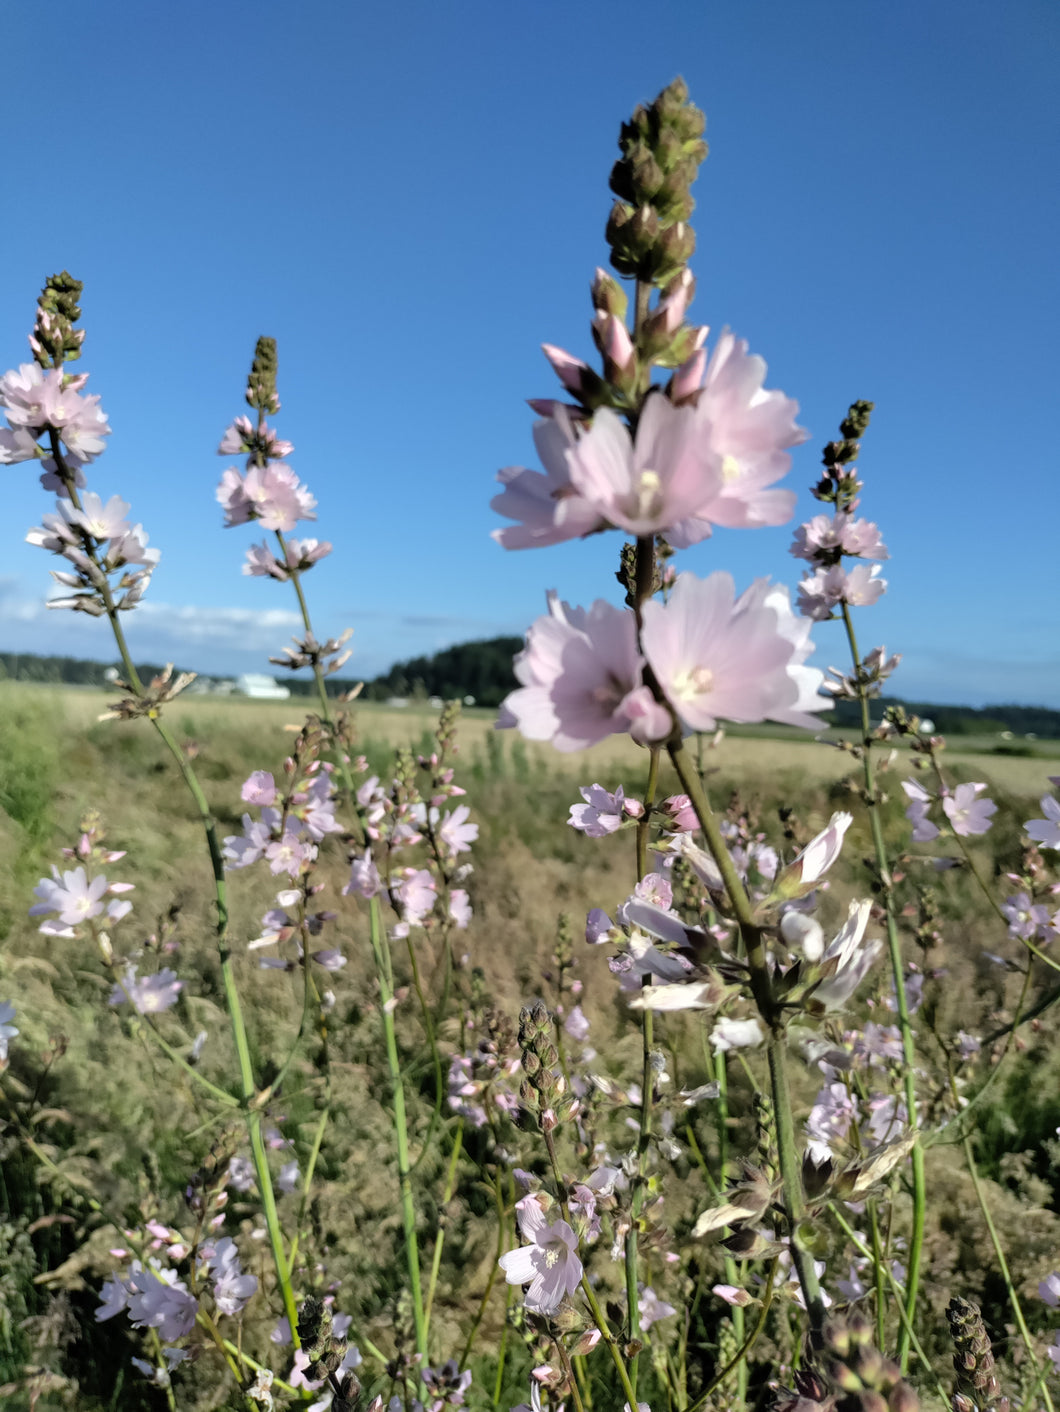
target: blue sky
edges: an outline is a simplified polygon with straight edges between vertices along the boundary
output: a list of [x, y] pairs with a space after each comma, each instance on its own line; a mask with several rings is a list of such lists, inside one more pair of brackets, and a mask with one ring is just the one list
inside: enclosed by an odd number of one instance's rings
[[[7, 215], [0, 229], [0, 362], [20, 363], [43, 276], [65, 267], [84, 282], [85, 369], [115, 430], [90, 484], [128, 499], [163, 555], [144, 608], [126, 619], [135, 654], [211, 671], [258, 670], [297, 625], [288, 587], [240, 575], [251, 528], [224, 529], [213, 491], [225, 464], [214, 447], [237, 412], [256, 335], [279, 339], [282, 435], [296, 443], [291, 463], [320, 501], [316, 533], [337, 547], [306, 579], [318, 631], [354, 628], [352, 671], [370, 677], [398, 659], [474, 637], [523, 632], [553, 586], [573, 603], [616, 596], [617, 534], [533, 552], [505, 553], [489, 540], [497, 468], [535, 462], [526, 397], [554, 395], [555, 380], [538, 347], [545, 340], [590, 357], [588, 282], [606, 255], [607, 180], [620, 121], [680, 71], [707, 117], [711, 153], [697, 185], [696, 321], [731, 327], [770, 363], [767, 383], [797, 398], [812, 439], [794, 455], [800, 519], [812, 514], [819, 450], [854, 397], [878, 404], [863, 455], [864, 513], [879, 523], [891, 552], [888, 595], [857, 620], [862, 643], [905, 653], [894, 692], [943, 701], [1060, 703], [1055, 408], [1058, 298], [1060, 14], [1052, 0], [895, 0], [884, 6], [841, 0], [718, 0], [428, 4], [278, 3], [94, 4], [12, 8], [5, 18], [4, 123], [9, 134]], [[0, 648], [111, 658], [105, 624], [44, 609], [50, 561], [21, 538], [50, 506], [27, 467], [4, 468], [6, 551], [0, 570]], [[797, 582], [788, 529], [724, 531], [680, 557], [679, 566]], [[819, 666], [844, 660], [838, 627], [817, 628]]]

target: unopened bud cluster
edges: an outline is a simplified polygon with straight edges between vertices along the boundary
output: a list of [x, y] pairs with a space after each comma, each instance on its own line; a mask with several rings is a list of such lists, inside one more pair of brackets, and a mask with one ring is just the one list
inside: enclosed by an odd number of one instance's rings
[[[302, 1348], [310, 1360], [305, 1370], [305, 1376], [312, 1381], [334, 1378], [347, 1354], [347, 1341], [333, 1332], [331, 1308], [315, 1297], [309, 1295], [300, 1306], [298, 1321], [298, 1335]], [[359, 1381], [348, 1371], [341, 1375], [341, 1390], [332, 1401], [332, 1408], [344, 1412], [353, 1407], [360, 1388]]]
[[630, 121], [622, 126], [619, 142], [622, 155], [611, 172], [610, 185], [618, 199], [611, 212], [606, 231], [613, 266], [622, 274], [663, 288], [680, 275], [695, 249], [695, 236], [687, 223], [695, 204], [689, 191], [708, 149], [703, 137], [705, 117], [689, 100], [686, 84], [678, 77], [648, 107], [637, 107]]
[[277, 391], [278, 360], [276, 339], [262, 336], [258, 339], [246, 390], [246, 400], [249, 406], [264, 414], [275, 414], [281, 409]]
[[36, 362], [43, 368], [58, 367], [64, 362], [80, 359], [85, 330], [75, 330], [72, 325], [80, 319], [81, 311], [78, 302], [84, 285], [64, 271], [47, 278], [39, 298], [35, 326], [29, 341]]
[[956, 1296], [950, 1299], [947, 1314], [955, 1350], [953, 1359], [956, 1376], [952, 1405], [955, 1412], [1009, 1412], [1009, 1399], [1004, 1396], [996, 1373], [991, 1344], [979, 1307], [973, 1302]]
[[854, 1315], [843, 1321], [835, 1320], [825, 1328], [825, 1346], [829, 1357], [824, 1369], [831, 1385], [837, 1412], [918, 1412], [919, 1400], [914, 1389], [902, 1379], [899, 1367], [874, 1345], [871, 1321], [861, 1315]]
[[524, 1107], [536, 1117], [544, 1130], [550, 1130], [569, 1115], [571, 1102], [564, 1077], [558, 1070], [559, 1056], [551, 1037], [553, 1032], [553, 1018], [545, 1003], [538, 1001], [531, 1007], [523, 1007], [520, 1012], [518, 1040], [524, 1077], [520, 1087], [520, 1098]]
[[851, 510], [862, 487], [854, 465], [860, 452], [860, 439], [868, 428], [874, 403], [860, 400], [850, 406], [847, 416], [840, 426], [841, 439], [827, 444], [823, 449], [822, 459], [824, 467], [823, 477], [812, 492], [817, 499], [826, 503], [833, 503], [840, 512]]

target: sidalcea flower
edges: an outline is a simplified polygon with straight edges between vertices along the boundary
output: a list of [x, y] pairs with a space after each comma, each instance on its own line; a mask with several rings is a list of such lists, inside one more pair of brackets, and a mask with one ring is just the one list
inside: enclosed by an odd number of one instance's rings
[[632, 615], [598, 599], [588, 611], [561, 603], [553, 593], [549, 595], [549, 616], [537, 619], [528, 632], [526, 648], [515, 658], [514, 672], [522, 686], [504, 700], [497, 728], [517, 727], [527, 739], [550, 740], [559, 751], [582, 750], [614, 733], [630, 732], [638, 740], [664, 739], [671, 731], [670, 714], [656, 702], [641, 679], [643, 660], [636, 646], [636, 624]]
[[[29, 449], [29, 437], [34, 443], [47, 428], [55, 431], [69, 450], [82, 463], [94, 459], [105, 448], [103, 439], [112, 430], [99, 407], [99, 396], [82, 396], [80, 390], [88, 379], [86, 375], [69, 376], [61, 368], [43, 369], [36, 362], [22, 365], [0, 377], [0, 406], [4, 407], [9, 422], [18, 435], [10, 438], [6, 446], [12, 459], [28, 459], [36, 454], [35, 449]], [[28, 450], [28, 456], [11, 454]]]
[[505, 489], [491, 501], [491, 508], [517, 523], [492, 532], [494, 537], [506, 550], [544, 546], [587, 535], [606, 526], [600, 512], [573, 487], [566, 454], [576, 445], [576, 427], [565, 407], [558, 405], [554, 415], [536, 423], [533, 432], [536, 449], [545, 469], [543, 473], [516, 466], [501, 470], [496, 477]]
[[105, 1282], [101, 1291], [101, 1304], [95, 1313], [96, 1320], [102, 1322], [127, 1309], [130, 1321], [136, 1327], [156, 1328], [163, 1341], [172, 1342], [188, 1334], [194, 1326], [198, 1305], [184, 1283], [178, 1279], [175, 1271], [151, 1266], [146, 1268], [137, 1260], [133, 1260], [128, 1275]]
[[619, 785], [613, 794], [608, 793], [599, 783], [579, 789], [585, 803], [571, 805], [568, 825], [594, 838], [603, 837], [618, 830], [625, 816], [624, 808], [625, 800], [623, 787]]
[[877, 938], [862, 944], [872, 907], [871, 900], [850, 902], [847, 921], [825, 951], [818, 964], [826, 977], [812, 992], [811, 1000], [814, 1007], [828, 1012], [841, 1008], [853, 995], [873, 964], [882, 947], [882, 942]]
[[547, 1314], [558, 1308], [563, 1298], [576, 1290], [582, 1278], [583, 1268], [577, 1253], [577, 1237], [566, 1220], [549, 1221], [539, 1195], [531, 1193], [516, 1204], [520, 1229], [528, 1244], [500, 1257], [499, 1263], [509, 1284], [528, 1285], [524, 1300], [525, 1307], [532, 1312]]
[[[733, 528], [749, 528], [787, 523], [794, 511], [796, 492], [770, 488], [790, 470], [791, 458], [786, 449], [802, 443], [809, 434], [795, 423], [799, 405], [779, 391], [765, 391], [763, 383], [768, 369], [763, 359], [749, 353], [747, 343], [726, 330], [720, 336], [705, 371], [695, 407], [696, 435], [701, 454], [708, 455], [716, 467], [714, 484], [690, 518], [671, 528], [667, 536], [675, 548], [685, 548], [710, 534], [712, 524]], [[701, 367], [705, 360], [701, 349], [694, 357]], [[681, 380], [681, 392], [688, 396], [687, 378]]]
[[731, 575], [718, 571], [703, 581], [688, 572], [679, 575], [667, 604], [652, 600], [643, 605], [642, 647], [658, 683], [682, 723], [693, 732], [713, 730], [719, 718], [745, 723], [772, 720], [811, 729], [821, 724], [809, 713], [828, 709], [831, 703], [818, 694], [824, 674], [802, 664], [813, 650], [808, 626], [792, 614], [787, 589], [760, 578], [737, 600]]
[[998, 808], [992, 800], [978, 798], [988, 787], [984, 782], [957, 785], [952, 794], [943, 797], [942, 806], [955, 833], [962, 836], [973, 836], [985, 834], [991, 828], [992, 816]]
[[912, 839], [918, 842], [928, 842], [939, 836], [939, 829], [927, 816], [930, 808], [934, 802], [934, 797], [916, 780], [910, 779], [902, 782], [902, 788], [911, 802], [905, 810], [906, 817], [913, 826]]
[[6, 1061], [8, 1057], [8, 1049], [9, 1041], [20, 1033], [19, 1029], [10, 1022], [15, 1018], [16, 1008], [12, 1001], [2, 1001], [0, 1005], [0, 1062]]
[[849, 513], [841, 512], [831, 516], [819, 514], [797, 528], [790, 550], [793, 556], [826, 565], [837, 562], [840, 554], [875, 560], [886, 560], [889, 555], [876, 524], [862, 519], [853, 519]]
[[813, 575], [802, 580], [798, 587], [798, 607], [803, 616], [817, 620], [824, 620], [830, 617], [834, 608], [843, 603], [852, 606], [872, 606], [886, 590], [887, 581], [879, 577], [879, 565], [860, 564], [848, 571], [838, 564], [828, 568], [818, 568]]
[[58, 917], [42, 922], [38, 930], [47, 935], [73, 938], [77, 926], [106, 912], [107, 920], [112, 923], [119, 921], [131, 911], [131, 903], [114, 898], [105, 904], [106, 894], [117, 894], [132, 890], [133, 885], [121, 883], [108, 884], [104, 876], [100, 875], [89, 881], [84, 868], [80, 867], [61, 873], [53, 866], [51, 879], [42, 879], [33, 892], [41, 899], [28, 910], [32, 917], [55, 911]]
[[1054, 796], [1046, 795], [1039, 800], [1045, 818], [1033, 819], [1025, 823], [1024, 827], [1029, 837], [1040, 843], [1043, 847], [1060, 851], [1060, 804]]
[[289, 465], [281, 461], [274, 461], [262, 466], [253, 465], [243, 476], [236, 468], [230, 468], [223, 473], [216, 495], [225, 510], [225, 525], [230, 526], [258, 519], [266, 530], [285, 532], [292, 530], [298, 521], [315, 519], [315, 500]]
[[619, 416], [608, 407], [597, 411], [589, 431], [577, 440], [567, 454], [570, 479], [576, 491], [610, 524], [640, 537], [668, 530], [691, 515], [715, 495], [721, 480], [720, 463], [710, 454], [692, 408], [677, 408], [667, 397], [656, 392], [646, 400], [633, 438]]
[[128, 964], [122, 980], [113, 986], [109, 999], [110, 1006], [118, 1006], [130, 1001], [139, 1014], [159, 1013], [171, 1008], [177, 1001], [184, 984], [171, 969], [165, 968], [153, 975], [137, 978], [137, 966]]

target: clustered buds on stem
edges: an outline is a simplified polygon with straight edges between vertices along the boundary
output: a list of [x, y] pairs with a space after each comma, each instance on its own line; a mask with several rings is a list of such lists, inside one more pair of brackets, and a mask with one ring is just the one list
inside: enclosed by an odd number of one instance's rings
[[39, 298], [35, 326], [29, 341], [36, 361], [43, 368], [58, 367], [64, 362], [80, 359], [85, 330], [74, 330], [73, 325], [82, 316], [78, 301], [84, 285], [65, 271], [47, 278]]
[[246, 390], [246, 400], [248, 405], [261, 413], [275, 415], [280, 409], [277, 387], [278, 360], [276, 339], [262, 336], [258, 339]]
[[860, 399], [850, 406], [847, 416], [840, 426], [841, 440], [828, 443], [823, 450], [824, 475], [812, 492], [816, 498], [826, 503], [834, 503], [840, 512], [854, 509], [853, 503], [861, 488], [854, 465], [860, 451], [860, 439], [868, 428], [874, 403]]
[[795, 1376], [795, 1391], [783, 1389], [774, 1401], [772, 1412], [839, 1412], [919, 1412], [919, 1400], [915, 1390], [902, 1379], [898, 1365], [883, 1355], [873, 1342], [872, 1323], [863, 1315], [854, 1313], [846, 1319], [833, 1319], [825, 1326], [823, 1355], [818, 1365], [800, 1370]]
[[571, 1100], [564, 1077], [558, 1070], [559, 1056], [551, 1038], [553, 1031], [553, 1018], [543, 1001], [538, 1001], [531, 1007], [523, 1007], [520, 1012], [518, 1041], [525, 1078], [520, 1087], [520, 1098], [525, 1108], [536, 1117], [543, 1130], [550, 1131], [570, 1113]]
[[687, 222], [695, 205], [689, 190], [708, 151], [703, 135], [706, 117], [690, 102], [686, 85], [678, 77], [647, 108], [639, 106], [621, 130], [619, 145], [623, 155], [611, 171], [610, 186], [618, 199], [611, 212], [606, 231], [613, 265], [620, 273], [663, 288], [680, 275], [695, 249], [695, 237]]
[[1009, 1412], [1009, 1400], [1003, 1393], [996, 1373], [991, 1344], [978, 1304], [955, 1295], [950, 1301], [946, 1312], [955, 1349], [953, 1360], [956, 1376], [952, 1402], [953, 1412]]

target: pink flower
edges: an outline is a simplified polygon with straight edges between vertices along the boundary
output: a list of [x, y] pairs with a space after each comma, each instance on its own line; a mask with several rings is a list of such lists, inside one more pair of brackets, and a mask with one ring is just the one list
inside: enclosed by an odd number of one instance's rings
[[363, 856], [352, 860], [350, 881], [342, 890], [345, 895], [355, 893], [367, 899], [379, 894], [382, 889], [382, 882], [377, 868], [371, 856], [371, 852], [367, 851]]
[[230, 468], [223, 473], [216, 497], [225, 509], [225, 525], [230, 526], [256, 518], [266, 530], [289, 532], [300, 519], [315, 519], [315, 499], [302, 484], [290, 466], [281, 461], [274, 461], [260, 467], [254, 464], [243, 477], [236, 468]]
[[271, 773], [264, 771], [255, 771], [246, 780], [241, 791], [241, 797], [243, 801], [254, 805], [266, 807], [273, 805], [277, 796], [275, 781]]
[[998, 807], [989, 799], [976, 799], [989, 787], [984, 783], [965, 783], [957, 786], [951, 795], [944, 796], [942, 806], [955, 833], [962, 836], [984, 835], [991, 828], [992, 816]]
[[[58, 915], [58, 922], [64, 928], [71, 928], [101, 914], [104, 909], [103, 898], [108, 890], [106, 878], [100, 874], [89, 882], [83, 866], [65, 872], [61, 875], [53, 866], [53, 879], [42, 879], [33, 891], [42, 900], [29, 909], [29, 915], [34, 916], [55, 911]], [[41, 930], [53, 930], [56, 923], [44, 923]], [[55, 934], [74, 935], [66, 931]]]
[[887, 581], [879, 577], [879, 565], [860, 564], [848, 571], [836, 564], [828, 568], [818, 568], [813, 575], [801, 581], [798, 588], [800, 612], [805, 616], [818, 620], [827, 619], [838, 604], [845, 603], [851, 606], [872, 606], [887, 588]]
[[[803, 442], [809, 434], [795, 423], [799, 405], [779, 391], [764, 391], [763, 383], [768, 368], [762, 358], [749, 354], [747, 343], [725, 330], [714, 347], [696, 403], [695, 418], [701, 445], [717, 465], [717, 478], [710, 494], [704, 497], [689, 519], [669, 530], [668, 537], [674, 546], [682, 549], [708, 536], [713, 524], [738, 528], [785, 524], [793, 515], [796, 492], [768, 488], [790, 470], [791, 458], [785, 449]], [[702, 351], [694, 356], [702, 364]]]
[[1044, 847], [1055, 850], [1060, 850], [1060, 804], [1055, 797], [1047, 795], [1041, 798], [1040, 803], [1045, 818], [1031, 820], [1025, 823], [1024, 828], [1028, 835]]
[[467, 891], [456, 887], [449, 892], [449, 917], [458, 930], [466, 929], [472, 917], [472, 909]]
[[812, 1001], [826, 1012], [841, 1008], [856, 991], [882, 948], [882, 942], [876, 938], [862, 946], [865, 931], [873, 905], [868, 900], [850, 902], [847, 921], [824, 953], [819, 964], [828, 977], [812, 991]]
[[812, 839], [805, 849], [796, 857], [791, 867], [802, 886], [815, 884], [833, 866], [839, 855], [846, 832], [854, 819], [850, 813], [841, 811], [833, 814], [827, 827]]
[[849, 514], [840, 512], [833, 516], [819, 514], [797, 528], [790, 552], [796, 557], [825, 563], [836, 562], [841, 554], [877, 560], [889, 558], [877, 525], [862, 519], [853, 519]]
[[243, 575], [254, 576], [268, 576], [282, 582], [290, 578], [287, 569], [281, 565], [266, 543], [254, 544], [247, 551], [247, 557], [242, 569]]
[[662, 739], [671, 731], [670, 715], [655, 702], [641, 680], [642, 659], [637, 648], [634, 616], [598, 599], [588, 611], [561, 603], [553, 593], [549, 595], [549, 616], [537, 619], [528, 632], [526, 648], [515, 658], [514, 671], [522, 686], [504, 700], [497, 728], [517, 727], [530, 740], [549, 740], [562, 752], [586, 748], [612, 734], [631, 730], [637, 740]]
[[634, 440], [616, 412], [604, 407], [595, 414], [590, 430], [577, 440], [567, 457], [571, 483], [608, 523], [641, 537], [669, 529], [693, 513], [715, 493], [720, 476], [720, 466], [705, 451], [692, 408], [676, 408], [665, 395], [655, 393], [645, 401]]
[[907, 818], [913, 826], [912, 837], [914, 841], [925, 842], [935, 839], [939, 834], [939, 828], [926, 816], [935, 798], [915, 780], [910, 779], [902, 782], [902, 787], [911, 801], [905, 812]]
[[554, 415], [535, 424], [533, 433], [538, 455], [545, 469], [543, 473], [516, 466], [501, 470], [496, 478], [506, 488], [491, 501], [491, 508], [517, 523], [492, 532], [494, 538], [506, 549], [539, 547], [586, 535], [606, 526], [599, 511], [580, 495], [572, 485], [567, 458], [576, 441], [575, 427], [566, 408], [557, 403]]
[[500, 1257], [499, 1262], [508, 1284], [529, 1286], [524, 1297], [525, 1307], [532, 1312], [547, 1314], [557, 1309], [565, 1296], [574, 1293], [581, 1281], [583, 1268], [577, 1253], [577, 1237], [568, 1223], [560, 1218], [550, 1223], [537, 1194], [530, 1194], [515, 1204], [521, 1232], [528, 1244]]
[[139, 1014], [160, 1013], [174, 1005], [184, 984], [171, 969], [166, 968], [153, 975], [137, 978], [137, 966], [130, 964], [126, 968], [123, 980], [112, 988], [109, 999], [109, 1005], [118, 1006], [130, 1001]]
[[736, 601], [732, 576], [720, 571], [701, 581], [689, 573], [680, 574], [667, 604], [652, 600], [643, 605], [642, 647], [661, 688], [686, 728], [696, 731], [713, 730], [719, 717], [745, 723], [769, 719], [814, 729], [820, 723], [808, 712], [828, 709], [830, 702], [817, 694], [824, 675], [802, 664], [813, 649], [807, 627], [792, 615], [787, 590], [760, 578]]
[[446, 853], [452, 858], [464, 851], [470, 851], [471, 843], [478, 838], [479, 824], [466, 822], [470, 813], [468, 806], [459, 806], [450, 814], [445, 815], [437, 832], [438, 839]]
[[404, 876], [394, 889], [395, 898], [401, 906], [403, 921], [410, 925], [420, 925], [432, 910], [436, 899], [436, 884], [430, 871], [426, 869], [417, 870], [409, 868], [405, 870]]
[[616, 831], [623, 821], [624, 792], [622, 786], [618, 787], [614, 794], [609, 794], [599, 783], [586, 787], [580, 787], [580, 792], [586, 803], [571, 805], [568, 824], [575, 829], [585, 832], [588, 837], [603, 837]]

